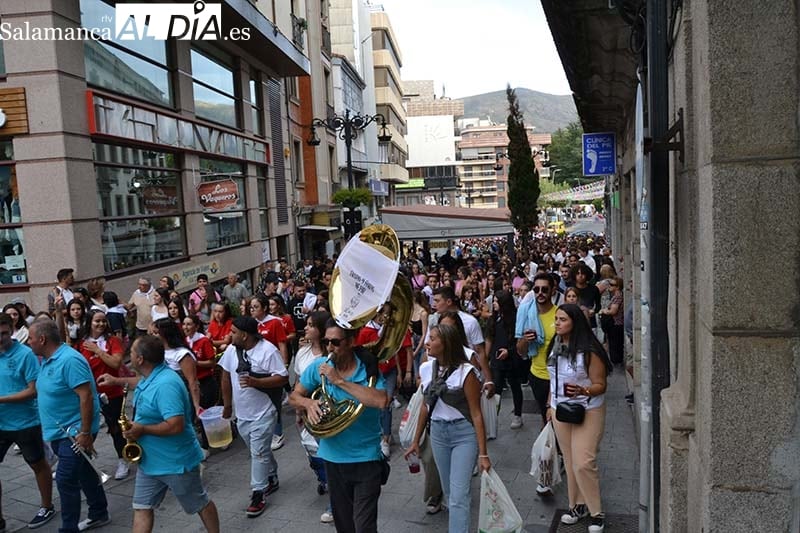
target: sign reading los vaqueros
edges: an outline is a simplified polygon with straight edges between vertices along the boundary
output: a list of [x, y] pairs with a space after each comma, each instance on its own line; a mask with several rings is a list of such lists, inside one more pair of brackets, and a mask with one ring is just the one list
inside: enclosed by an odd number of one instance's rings
[[155, 214], [174, 213], [178, 208], [178, 195], [176, 186], [147, 186], [142, 189], [142, 193], [145, 212], [149, 214]]
[[234, 180], [230, 179], [205, 182], [199, 184], [197, 190], [199, 201], [203, 208], [210, 211], [221, 211], [237, 207], [240, 200], [238, 185]]

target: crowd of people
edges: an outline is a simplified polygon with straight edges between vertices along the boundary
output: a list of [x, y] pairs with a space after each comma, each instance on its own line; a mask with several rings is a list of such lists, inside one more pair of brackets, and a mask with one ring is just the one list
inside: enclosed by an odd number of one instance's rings
[[[378, 339], [393, 310], [388, 302], [361, 331], [345, 330], [330, 314], [328, 293], [336, 257], [305, 260], [292, 267], [284, 260], [265, 268], [252, 286], [231, 272], [224, 286], [213, 288], [201, 273], [189, 294], [181, 294], [167, 275], [154, 282], [142, 277], [127, 301], [106, 288], [102, 277], [77, 288], [72, 269], [60, 269], [46, 309], [36, 314], [19, 298], [6, 304], [0, 316], [0, 462], [13, 445], [34, 472], [42, 506], [28, 526], [35, 529], [53, 518], [52, 479], [60, 492], [62, 532], [85, 531], [110, 522], [103, 486], [90, 460], [103, 418], [118, 458], [115, 479], [126, 479], [132, 470], [124, 452], [127, 443], [138, 442], [144, 451], [136, 469], [133, 503], [135, 532], [153, 530], [153, 510], [171, 489], [187, 514], [198, 514], [208, 532], [220, 530], [217, 509], [203, 487], [199, 466], [208, 455], [209, 442], [197, 416], [219, 405], [249, 450], [251, 459], [249, 518], [264, 513], [268, 495], [279, 489], [277, 452], [284, 444], [284, 426], [305, 420], [313, 424], [323, 418], [320, 402], [309, 395], [326, 379], [328, 393], [336, 402], [357, 401], [364, 410], [354, 423], [336, 435], [316, 439], [318, 448], [311, 462], [320, 493], [329, 492], [329, 505], [320, 518], [340, 531], [376, 531], [379, 492], [388, 475], [387, 457], [392, 455], [392, 410], [420, 386], [425, 396], [416, 435], [404, 455], [421, 460], [425, 478], [424, 504], [431, 515], [447, 509], [450, 532], [470, 531], [470, 477], [492, 468], [481, 401], [510, 388], [513, 410], [510, 430], [522, 430], [524, 389], [530, 387], [544, 424], [553, 423], [567, 475], [570, 510], [560, 519], [569, 525], [589, 517], [589, 532], [601, 533], [604, 525], [596, 456], [604, 425], [606, 376], [614, 365], [624, 367], [624, 286], [603, 237], [542, 237], [510, 250], [505, 239], [466, 239], [436, 259], [411, 242], [400, 265], [413, 290], [413, 308], [403, 344], [391, 359], [379, 362], [361, 347]], [[581, 422], [563, 422], [558, 414], [568, 404], [582, 406]], [[128, 428], [119, 424], [125, 397], [136, 407]], [[536, 491], [543, 499], [552, 496], [552, 488], [541, 484]], [[87, 500], [88, 517], [81, 521], [81, 491]], [[6, 527], [0, 510], [0, 533]]]

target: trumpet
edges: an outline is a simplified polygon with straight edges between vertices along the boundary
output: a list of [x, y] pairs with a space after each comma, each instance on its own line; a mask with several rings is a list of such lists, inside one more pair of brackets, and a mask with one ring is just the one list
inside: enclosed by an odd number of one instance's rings
[[[126, 439], [127, 442], [122, 449], [122, 456], [124, 460], [130, 463], [137, 463], [142, 459], [143, 449], [136, 441]], [[118, 422], [122, 432], [129, 430], [132, 424], [127, 417], [125, 408], [127, 399], [128, 387], [126, 383], [123, 388], [123, 398], [121, 410]]]
[[101, 484], [105, 484], [111, 477], [97, 467], [93, 460], [96, 456], [89, 453], [81, 446], [77, 442], [75, 436], [71, 433], [74, 428], [74, 426], [66, 428], [56, 421], [57, 426], [65, 433], [71, 442], [71, 448], [76, 455], [78, 454], [82, 455], [89, 465], [90, 465], [97, 475]]

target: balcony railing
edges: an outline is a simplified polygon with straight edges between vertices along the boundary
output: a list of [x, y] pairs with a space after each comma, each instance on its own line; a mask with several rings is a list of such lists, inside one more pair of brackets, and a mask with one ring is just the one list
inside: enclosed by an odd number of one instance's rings
[[292, 25], [292, 36], [294, 44], [301, 50], [304, 50], [304, 44], [303, 37], [307, 27], [307, 23], [305, 19], [299, 18], [293, 14], [291, 15]]
[[327, 28], [323, 26], [321, 29], [322, 52], [329, 58], [331, 58], [332, 54], [331, 32]]

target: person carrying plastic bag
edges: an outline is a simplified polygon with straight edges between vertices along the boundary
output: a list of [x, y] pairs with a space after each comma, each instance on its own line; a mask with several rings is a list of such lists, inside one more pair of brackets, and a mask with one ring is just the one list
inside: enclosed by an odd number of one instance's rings
[[533, 445], [531, 452], [531, 467], [530, 474], [537, 479], [538, 486], [547, 489], [547, 493], [551, 494], [552, 488], [556, 485], [561, 482], [561, 476], [558, 464], [558, 457], [555, 432], [552, 423], [548, 423], [542, 430]]
[[523, 524], [523, 520], [502, 481], [494, 469], [490, 469], [481, 474], [481, 485], [478, 533], [521, 533]]

